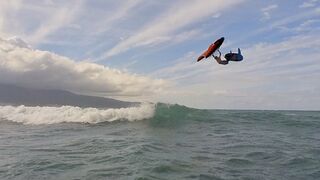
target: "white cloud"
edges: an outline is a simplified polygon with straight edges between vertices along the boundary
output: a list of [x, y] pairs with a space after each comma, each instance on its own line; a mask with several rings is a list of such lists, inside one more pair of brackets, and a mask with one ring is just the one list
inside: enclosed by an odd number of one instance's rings
[[7, 20], [10, 16], [12, 12], [12, 11], [16, 11], [20, 9], [21, 7], [21, 0], [13, 0], [9, 1], [0, 1], [0, 36], [4, 36], [6, 37], [10, 36], [12, 32], [7, 28], [8, 24], [12, 24], [12, 22], [8, 22]]
[[20, 41], [8, 41], [0, 39], [0, 82], [14, 84], [20, 86], [22, 86], [45, 89], [59, 89], [86, 94], [95, 95], [100, 95], [112, 97], [123, 97], [123, 98], [132, 96], [139, 97], [161, 92], [164, 88], [168, 87], [168, 82], [160, 79], [154, 79], [144, 76], [132, 74], [93, 63], [81, 62], [76, 62], [68, 58], [50, 52], [31, 49], [22, 44], [18, 45]]
[[304, 11], [300, 13], [286, 17], [275, 20], [266, 26], [258, 29], [252, 33], [251, 33], [248, 35], [243, 36], [240, 38], [241, 40], [248, 39], [253, 36], [267, 32], [275, 29], [279, 29], [283, 30], [283, 29], [287, 30], [291, 28], [287, 28], [286, 26], [291, 23], [295, 23], [309, 18], [313, 18], [319, 16], [320, 14], [320, 8], [315, 8], [315, 9]]
[[270, 29], [277, 27], [283, 26], [293, 22], [296, 22], [310, 17], [319, 16], [320, 14], [320, 9], [311, 9], [313, 10], [306, 11], [292, 16], [286, 17], [282, 19], [278, 20], [274, 22], [270, 25]]
[[72, 21], [73, 20], [77, 17], [79, 12], [81, 11], [83, 4], [83, 0], [80, 0], [75, 3], [74, 2], [57, 9], [43, 22], [41, 24], [31, 35], [27, 36], [27, 41], [34, 45], [35, 45], [39, 43], [49, 35], [61, 28], [65, 26], [70, 25]]
[[25, 39], [34, 46], [42, 42], [50, 35], [54, 34], [58, 30], [64, 27], [71, 25], [74, 20], [79, 16], [79, 14], [83, 8], [84, 0], [77, 0], [69, 1], [66, 3], [58, 3], [51, 1], [46, 1], [34, 3], [21, 0], [14, 0], [10, 1], [0, 1], [0, 37], [6, 37], [13, 36], [17, 35]]
[[298, 7], [303, 8], [310, 8], [315, 7], [318, 1], [319, 0], [310, 0], [306, 2], [304, 2]]
[[[114, 33], [115, 29], [117, 29], [116, 23], [122, 22], [124, 24], [128, 22], [124, 21], [128, 18], [132, 18], [132, 12], [134, 12], [138, 5], [147, 3], [146, 1], [142, 0], [123, 0], [118, 2], [117, 8], [111, 10], [107, 10], [103, 9], [104, 13], [101, 13], [99, 20], [94, 21], [94, 23], [90, 22], [85, 23], [87, 27], [89, 27], [86, 31], [83, 27], [82, 31], [89, 37], [91, 36], [98, 37], [105, 34]], [[100, 43], [95, 42], [94, 47], [86, 52], [85, 55], [88, 57], [90, 57], [98, 51], [104, 48], [110, 42], [106, 41], [102, 41], [104, 42], [98, 42]], [[121, 40], [125, 39], [123, 37], [119, 37], [120, 41]], [[96, 15], [94, 15], [94, 19], [96, 19]]]
[[105, 32], [109, 29], [112, 29], [112, 24], [117, 21], [122, 19], [130, 15], [132, 13], [129, 13], [135, 9], [132, 9], [136, 7], [140, 4], [143, 3], [143, 0], [129, 0], [125, 1], [121, 1], [121, 5], [116, 9], [114, 11], [111, 15], [104, 17], [103, 16], [103, 20], [98, 22], [95, 28], [93, 28], [94, 30], [94, 34], [99, 34]]
[[277, 4], [273, 4], [271, 5], [270, 5], [266, 7], [261, 9], [261, 11], [263, 15], [262, 21], [263, 20], [267, 20], [271, 18], [271, 14], [270, 13], [279, 7], [278, 6]]
[[148, 24], [139, 31], [132, 36], [120, 42], [107, 52], [99, 59], [103, 59], [120, 53], [136, 47], [142, 46], [146, 46], [152, 44], [157, 44], [169, 41], [170, 39], [178, 34], [178, 30], [191, 24], [202, 20], [207, 17], [213, 16], [215, 14], [220, 12], [225, 9], [230, 8], [238, 4], [244, 0], [219, 0], [215, 1], [209, 0], [191, 0], [189, 1], [181, 1], [172, 5], [170, 9], [166, 11], [159, 16], [152, 22]]
[[[261, 59], [258, 57], [266, 57], [270, 58], [274, 57], [279, 54], [294, 50], [302, 49], [307, 48], [313, 49], [319, 46], [320, 46], [320, 39], [316, 37], [318, 36], [316, 35], [302, 35], [294, 37], [293, 37], [285, 41], [277, 43], [271, 44], [267, 44], [261, 43], [256, 45], [251, 48], [247, 49], [246, 51], [251, 57], [249, 58], [257, 59]], [[269, 53], [272, 52], [272, 54]]]
[[319, 24], [320, 24], [320, 20], [318, 19], [311, 19], [307, 20], [302, 23], [297, 27], [293, 29], [294, 31], [301, 32], [309, 31], [318, 30], [320, 29]]
[[212, 18], [217, 18], [221, 17], [221, 13], [217, 13], [213, 15]]

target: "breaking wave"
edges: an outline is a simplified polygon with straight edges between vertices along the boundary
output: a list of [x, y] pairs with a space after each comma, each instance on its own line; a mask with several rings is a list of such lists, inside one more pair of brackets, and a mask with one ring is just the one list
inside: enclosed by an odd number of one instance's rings
[[143, 103], [139, 106], [135, 107], [122, 108], [116, 109], [107, 109], [87, 108], [83, 108], [71, 106], [51, 107], [38, 107], [40, 106], [33, 107], [21, 105], [19, 106], [0, 106], [0, 121], [6, 120], [7, 121], [11, 121], [19, 123], [36, 125], [45, 124], [51, 124], [71, 122], [72, 123], [89, 123], [94, 124], [104, 122], [110, 122], [120, 120], [135, 121], [152, 118], [155, 112], [155, 104], [149, 103]]
[[104, 122], [123, 121], [133, 121], [146, 120], [153, 125], [158, 126], [174, 126], [183, 124], [189, 121], [204, 121], [212, 118], [212, 113], [209, 111], [199, 109], [195, 109], [176, 104], [155, 103], [141, 103], [139, 106], [124, 108], [96, 109], [98, 108], [84, 108], [72, 106], [51, 107], [45, 106], [37, 106], [35, 107], [22, 105], [18, 106], [0, 106], [0, 121], [8, 121], [26, 124], [37, 125], [46, 124], [69, 123], [84, 123], [95, 124]]

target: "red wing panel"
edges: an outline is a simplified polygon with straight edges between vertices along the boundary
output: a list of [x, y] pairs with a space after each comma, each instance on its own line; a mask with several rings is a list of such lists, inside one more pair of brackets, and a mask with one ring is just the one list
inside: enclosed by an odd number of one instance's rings
[[203, 59], [203, 58], [207, 58], [213, 54], [217, 49], [219, 49], [222, 44], [224, 40], [223, 36], [222, 38], [219, 39], [209, 46], [207, 50], [201, 54], [202, 55], [198, 57], [197, 61], [199, 61]]

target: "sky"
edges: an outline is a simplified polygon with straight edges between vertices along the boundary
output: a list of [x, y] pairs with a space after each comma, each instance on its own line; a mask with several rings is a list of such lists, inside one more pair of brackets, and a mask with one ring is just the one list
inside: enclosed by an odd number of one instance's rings
[[[0, 1], [0, 83], [9, 83], [14, 85], [44, 89], [60, 89], [88, 95], [94, 95], [132, 101], [143, 101], [175, 103], [197, 108], [216, 109], [275, 109], [320, 110], [320, 0], [271, 0], [267, 1], [245, 0], [125, 0], [118, 1], [108, 0], [11, 0], [9, 1]], [[220, 49], [224, 53], [241, 49], [245, 59], [241, 62], [232, 62], [225, 66], [218, 64], [211, 58], [196, 63], [197, 58], [212, 42], [221, 37], [225, 37], [225, 41]]]

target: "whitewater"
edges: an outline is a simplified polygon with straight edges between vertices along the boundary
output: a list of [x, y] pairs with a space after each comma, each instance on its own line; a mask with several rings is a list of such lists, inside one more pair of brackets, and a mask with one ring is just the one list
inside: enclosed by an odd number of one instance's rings
[[195, 109], [177, 105], [144, 103], [134, 107], [111, 109], [81, 108], [70, 106], [52, 107], [0, 106], [0, 179], [62, 179], [135, 179], [139, 180], [154, 179], [215, 179], [219, 180], [240, 179], [320, 179], [320, 111], [272, 111], [226, 110], [209, 110]]
[[22, 105], [18, 106], [0, 106], [0, 116], [2, 120], [6, 120], [26, 124], [32, 124], [36, 125], [43, 124], [68, 123], [68, 122], [79, 123], [93, 123], [110, 122], [118, 120], [126, 120], [131, 121], [147, 119], [152, 117], [154, 113], [155, 105], [151, 103], [142, 103], [140, 106], [134, 107], [114, 109], [111, 108], [107, 109], [87, 108], [83, 108], [71, 106], [51, 107], [30, 107]]

